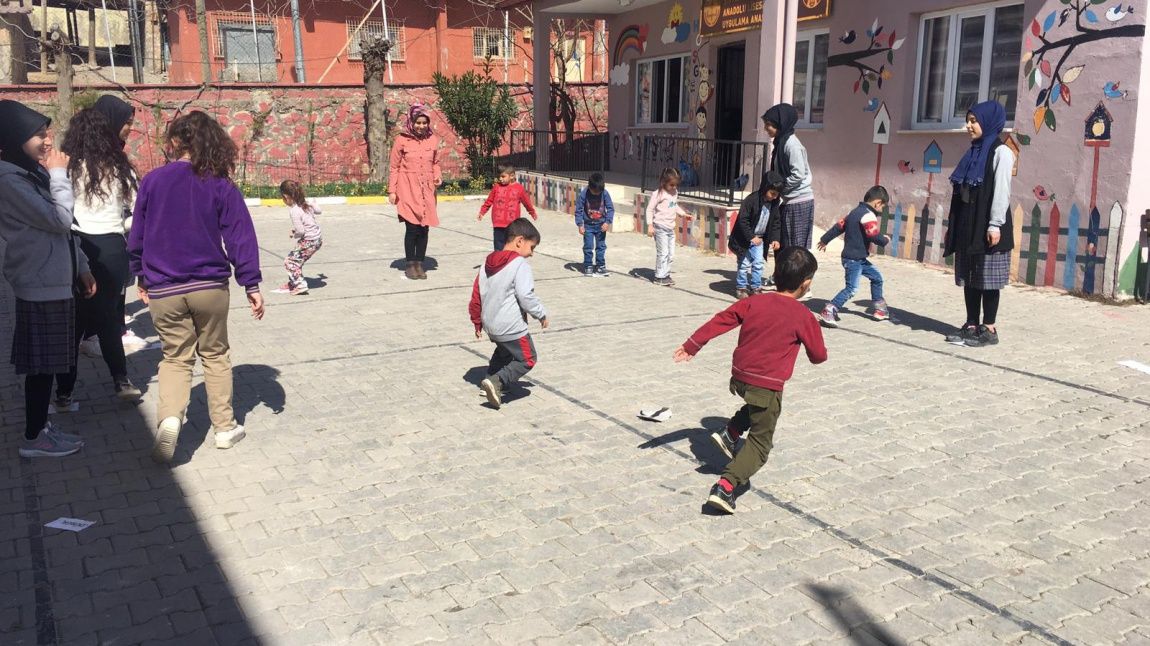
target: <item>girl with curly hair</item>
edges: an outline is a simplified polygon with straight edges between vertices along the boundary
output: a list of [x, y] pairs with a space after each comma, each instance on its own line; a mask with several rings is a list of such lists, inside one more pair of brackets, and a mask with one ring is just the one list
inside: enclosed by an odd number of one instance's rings
[[227, 450], [246, 435], [234, 416], [232, 404], [233, 385], [228, 336], [229, 281], [233, 268], [236, 281], [244, 288], [253, 318], [262, 319], [264, 312], [258, 244], [252, 219], [239, 189], [231, 180], [238, 148], [216, 120], [199, 110], [177, 117], [167, 128], [166, 152], [173, 161], [149, 173], [140, 183], [129, 240], [130, 268], [137, 277], [140, 299], [148, 304], [164, 355], [159, 367], [158, 433], [151, 457], [158, 462], [171, 461], [190, 398], [192, 373], [198, 355], [202, 363], [209, 411], [216, 447]]
[[443, 181], [438, 155], [439, 139], [433, 134], [429, 111], [422, 104], [414, 104], [409, 108], [405, 130], [398, 135], [390, 154], [389, 201], [397, 206], [399, 219], [405, 224], [405, 251], [406, 263], [405, 276], [409, 279], [426, 279], [427, 275], [423, 268], [428, 240], [429, 228], [439, 225], [436, 207], [435, 189]]
[[[68, 172], [75, 196], [73, 233], [88, 261], [99, 288], [94, 298], [76, 300], [76, 342], [92, 333], [98, 338], [100, 351], [111, 377], [116, 396], [125, 401], [137, 401], [142, 393], [128, 378], [121, 328], [123, 321], [119, 308], [123, 292], [129, 281], [129, 268], [126, 237], [131, 209], [137, 187], [136, 173], [105, 114], [90, 108], [79, 112], [73, 117], [61, 146], [62, 150], [69, 155]], [[70, 411], [77, 374], [75, 365], [66, 378], [59, 381], [55, 405], [57, 412]]]

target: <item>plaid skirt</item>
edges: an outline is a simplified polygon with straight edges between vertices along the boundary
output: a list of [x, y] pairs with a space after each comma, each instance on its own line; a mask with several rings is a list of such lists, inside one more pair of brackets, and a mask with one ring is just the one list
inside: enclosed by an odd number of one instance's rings
[[997, 252], [976, 256], [972, 256], [960, 253], [955, 253], [955, 283], [959, 286], [969, 286], [975, 289], [986, 290], [998, 290], [1004, 288], [1009, 281], [1010, 259], [1010, 252]]
[[783, 205], [780, 210], [781, 222], [781, 247], [797, 246], [810, 249], [813, 241], [813, 224], [815, 209], [815, 201], [811, 199], [803, 202], [793, 204], [789, 203]]
[[75, 332], [75, 305], [73, 299], [39, 302], [15, 299], [15, 320], [11, 360], [17, 374], [30, 374], [39, 375], [68, 373], [76, 363], [78, 348]]

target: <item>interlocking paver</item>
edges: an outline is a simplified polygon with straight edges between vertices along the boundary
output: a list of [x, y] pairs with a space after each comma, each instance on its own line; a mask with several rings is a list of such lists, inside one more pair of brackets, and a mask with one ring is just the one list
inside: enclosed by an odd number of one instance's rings
[[[668, 355], [688, 334], [726, 303], [732, 260], [684, 250], [676, 258], [677, 289], [658, 288], [626, 274], [653, 262], [649, 239], [619, 232], [608, 236], [614, 276], [587, 280], [566, 268], [579, 259], [579, 242], [568, 217], [543, 213], [543, 244], [531, 262], [554, 326], [534, 333], [542, 360], [503, 411], [487, 409], [475, 384], [492, 346], [472, 337], [465, 310], [476, 268], [488, 248], [489, 231], [474, 222], [474, 202], [442, 204], [443, 226], [431, 234], [429, 281], [409, 282], [392, 267], [403, 231], [378, 207], [332, 207], [324, 213], [325, 247], [306, 267], [317, 283], [308, 297], [268, 295], [268, 317], [251, 322], [233, 289], [232, 339], [237, 409], [249, 438], [228, 452], [210, 446], [201, 375], [197, 370], [190, 419], [172, 467], [157, 467], [147, 457], [154, 420], [156, 351], [131, 356], [131, 377], [147, 391], [136, 408], [110, 402], [99, 361], [81, 360], [80, 412], [57, 421], [89, 438], [85, 451], [62, 461], [0, 461], [0, 588], [4, 643], [36, 643], [36, 622], [51, 610], [59, 643], [128, 643], [145, 637], [200, 644], [523, 643], [554, 644], [867, 643], [866, 632], [926, 643], [1144, 643], [1150, 633], [1150, 467], [1148, 378], [1115, 363], [1130, 358], [1150, 363], [1150, 309], [1096, 304], [1036, 289], [1009, 288], [1003, 300], [1003, 344], [984, 352], [946, 346], [937, 335], [961, 313], [961, 295], [945, 272], [878, 257], [900, 326], [845, 314], [843, 328], [826, 333], [831, 359], [824, 367], [798, 363], [770, 461], [731, 519], [699, 514], [704, 494], [720, 467], [707, 435], [723, 425], [737, 403], [725, 390], [734, 335], [718, 338], [688, 366], [672, 366]], [[283, 209], [255, 212], [268, 285], [281, 276]], [[86, 517], [99, 523], [79, 535], [43, 529], [41, 557], [31, 547], [29, 530], [59, 516]], [[821, 253], [812, 308], [838, 289], [837, 258]], [[0, 388], [0, 420], [18, 429], [23, 399], [18, 386]], [[655, 404], [673, 408], [669, 423], [636, 421], [638, 407]], [[10, 294], [4, 291], [0, 331], [11, 331]], [[36, 576], [46, 576], [51, 594], [36, 605]], [[0, 436], [0, 450], [14, 456], [17, 432]], [[145, 309], [134, 325], [140, 334], [153, 334]]]

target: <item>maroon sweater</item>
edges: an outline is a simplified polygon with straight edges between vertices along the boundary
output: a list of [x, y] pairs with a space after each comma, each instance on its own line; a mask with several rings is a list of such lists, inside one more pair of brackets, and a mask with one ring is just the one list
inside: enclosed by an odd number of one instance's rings
[[808, 359], [816, 365], [827, 360], [827, 353], [820, 326], [809, 309], [793, 298], [772, 292], [747, 298], [737, 302], [715, 316], [695, 332], [682, 346], [692, 357], [710, 340], [736, 327], [741, 326], [738, 344], [733, 354], [732, 377], [749, 385], [779, 392], [783, 391], [785, 382], [792, 376], [800, 344], [805, 347]]

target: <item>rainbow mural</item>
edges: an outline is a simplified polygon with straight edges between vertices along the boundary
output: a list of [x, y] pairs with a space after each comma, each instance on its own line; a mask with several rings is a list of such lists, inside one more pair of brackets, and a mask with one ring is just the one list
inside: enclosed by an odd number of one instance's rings
[[633, 52], [637, 54], [642, 54], [645, 48], [648, 32], [648, 25], [643, 25], [633, 24], [624, 28], [620, 33], [613, 52], [612, 62], [617, 64], [622, 61], [624, 55]]

